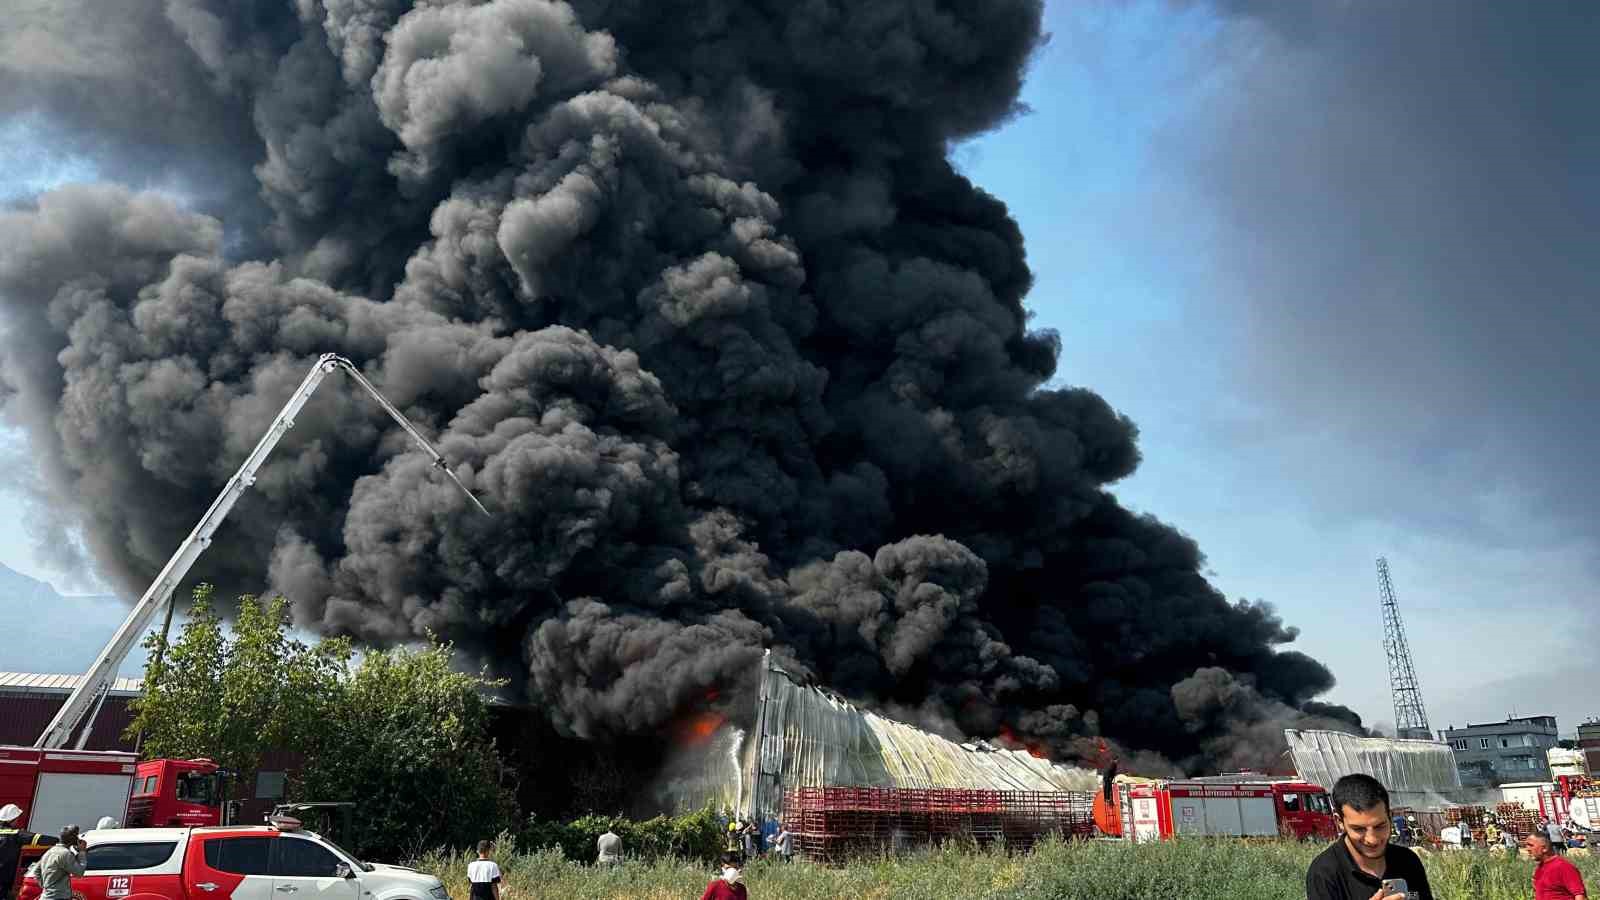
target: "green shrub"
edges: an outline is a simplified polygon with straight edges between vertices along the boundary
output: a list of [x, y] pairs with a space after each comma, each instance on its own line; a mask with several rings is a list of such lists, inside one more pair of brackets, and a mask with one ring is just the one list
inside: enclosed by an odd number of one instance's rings
[[659, 816], [641, 823], [624, 818], [589, 815], [567, 823], [543, 822], [530, 818], [516, 839], [519, 846], [535, 849], [557, 848], [566, 859], [584, 863], [593, 862], [597, 854], [597, 838], [610, 827], [622, 838], [624, 854], [628, 859], [649, 859], [676, 858], [712, 862], [721, 851], [722, 822], [714, 811], [707, 809], [695, 813], [673, 817]]

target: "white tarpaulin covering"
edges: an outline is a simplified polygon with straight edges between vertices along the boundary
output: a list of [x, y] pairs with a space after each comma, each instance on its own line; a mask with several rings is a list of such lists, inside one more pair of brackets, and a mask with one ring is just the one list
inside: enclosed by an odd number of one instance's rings
[[1025, 752], [1005, 750], [985, 744], [961, 744], [859, 708], [817, 688], [800, 686], [779, 668], [767, 666], [764, 671], [757, 727], [747, 742], [745, 770], [755, 790], [743, 792], [747, 811], [763, 816], [776, 813], [783, 791], [791, 788], [849, 786], [918, 789], [940, 788], [1038, 791], [1094, 791], [1098, 776], [1090, 770], [1059, 766]]
[[1372, 775], [1385, 785], [1393, 806], [1423, 809], [1436, 808], [1458, 801], [1462, 788], [1454, 754], [1446, 743], [1435, 741], [1404, 739], [1371, 738], [1330, 731], [1285, 729], [1284, 734], [1297, 771], [1303, 779], [1331, 790], [1337, 780], [1346, 774], [1361, 773]]

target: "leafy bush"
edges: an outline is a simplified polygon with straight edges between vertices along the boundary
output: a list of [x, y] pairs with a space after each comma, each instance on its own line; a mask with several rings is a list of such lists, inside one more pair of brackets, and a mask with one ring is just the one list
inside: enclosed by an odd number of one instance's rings
[[500, 786], [500, 758], [487, 736], [488, 710], [481, 689], [484, 679], [451, 670], [451, 646], [437, 644], [420, 650], [397, 649], [368, 652], [357, 669], [342, 680], [338, 701], [329, 707], [324, 725], [302, 747], [308, 761], [290, 785], [296, 797], [356, 800], [358, 853], [386, 856], [413, 855], [432, 845], [470, 846], [515, 820], [515, 806], [509, 793]]
[[707, 809], [695, 813], [673, 817], [660, 816], [641, 822], [618, 817], [586, 816], [567, 823], [541, 822], [530, 818], [518, 836], [517, 845], [533, 849], [558, 848], [566, 859], [581, 862], [592, 862], [597, 855], [597, 840], [609, 827], [622, 838], [624, 855], [631, 859], [651, 859], [677, 858], [711, 862], [721, 853], [722, 822], [714, 811]]

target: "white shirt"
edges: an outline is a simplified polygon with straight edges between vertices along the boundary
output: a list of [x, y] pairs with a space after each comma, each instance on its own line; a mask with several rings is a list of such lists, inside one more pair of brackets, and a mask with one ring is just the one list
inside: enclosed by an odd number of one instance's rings
[[1561, 843], [1565, 842], [1565, 838], [1561, 826], [1555, 822], [1550, 822], [1547, 828], [1547, 834], [1552, 842]]
[[622, 841], [619, 835], [608, 831], [600, 836], [597, 841], [598, 858], [600, 862], [617, 862], [621, 860], [622, 850]]
[[470, 883], [492, 883], [501, 879], [502, 873], [496, 862], [490, 860], [480, 859], [469, 863], [467, 867], [467, 875]]

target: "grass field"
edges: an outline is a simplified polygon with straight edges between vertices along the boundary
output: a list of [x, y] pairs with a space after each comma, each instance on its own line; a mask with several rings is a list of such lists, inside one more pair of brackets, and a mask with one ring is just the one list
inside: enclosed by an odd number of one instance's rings
[[[1111, 842], [1048, 843], [1027, 854], [1008, 854], [951, 847], [896, 859], [865, 860], [838, 866], [758, 861], [747, 867], [744, 879], [753, 900], [853, 900], [859, 898], [950, 900], [961, 898], [1081, 900], [1129, 900], [1151, 898], [1183, 900], [1285, 900], [1304, 897], [1304, 871], [1321, 846], [1274, 843], [1188, 842], [1135, 846]], [[712, 874], [705, 864], [680, 862], [631, 863], [610, 871], [565, 860], [558, 851], [507, 853], [504, 848], [496, 855], [506, 876], [504, 900], [591, 898], [598, 900], [697, 900]], [[1430, 881], [1439, 900], [1507, 900], [1531, 898], [1532, 862], [1479, 850], [1427, 856]], [[465, 866], [469, 856], [435, 853], [419, 861], [419, 867], [442, 877], [455, 900], [466, 899]], [[1574, 857], [1591, 889], [1600, 890], [1600, 861]]]

